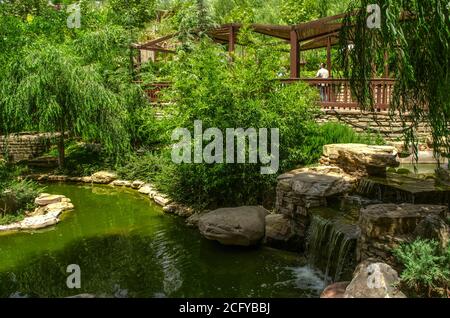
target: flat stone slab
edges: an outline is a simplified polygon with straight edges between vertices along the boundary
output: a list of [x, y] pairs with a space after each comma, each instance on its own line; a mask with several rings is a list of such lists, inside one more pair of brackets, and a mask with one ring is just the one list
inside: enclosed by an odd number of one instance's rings
[[448, 209], [446, 206], [426, 205], [402, 204], [380, 204], [369, 206], [361, 211], [359, 223], [361, 229], [364, 236], [367, 237], [379, 238], [381, 236], [389, 235], [393, 236], [395, 235], [412, 234], [419, 223], [428, 216], [434, 215], [443, 219], [447, 218]]
[[201, 215], [198, 222], [198, 227], [202, 235], [209, 240], [214, 240], [226, 245], [249, 246], [258, 244], [264, 238], [265, 230], [265, 218], [268, 213], [264, 208], [256, 206], [243, 206], [234, 208], [223, 208]]
[[327, 197], [348, 192], [352, 189], [356, 181], [357, 180], [347, 174], [341, 169], [337, 167], [325, 166], [317, 166], [319, 167], [306, 168], [295, 170], [282, 175], [277, 179], [280, 181], [284, 181], [292, 191], [299, 195], [310, 197]]
[[386, 167], [398, 167], [400, 163], [398, 159], [398, 152], [396, 148], [392, 146], [380, 146], [360, 144], [331, 144], [323, 146], [323, 157], [320, 161], [325, 164], [335, 165], [342, 168], [345, 172], [360, 175], [378, 175], [382, 176], [386, 174]]
[[35, 204], [39, 205], [40, 206], [45, 206], [49, 204], [61, 202], [62, 199], [66, 197], [62, 195], [52, 195], [44, 193], [39, 196], [39, 197], [35, 199]]

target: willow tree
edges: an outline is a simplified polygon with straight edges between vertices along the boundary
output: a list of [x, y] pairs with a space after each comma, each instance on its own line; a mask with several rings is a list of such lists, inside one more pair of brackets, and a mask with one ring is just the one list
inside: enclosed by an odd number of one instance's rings
[[349, 14], [344, 22], [344, 29], [341, 35], [342, 60], [346, 75], [351, 79], [353, 92], [364, 109], [372, 109], [374, 103], [369, 82], [375, 71], [373, 65], [383, 65], [383, 56], [387, 52], [392, 70], [396, 80], [391, 105], [392, 114], [399, 114], [404, 124], [405, 143], [414, 145], [415, 153], [417, 159], [417, 130], [420, 123], [429, 122], [432, 132], [435, 154], [438, 159], [443, 154], [447, 156], [450, 154], [450, 60], [450, 4], [448, 0], [354, 0], [349, 10]]
[[90, 66], [86, 66], [64, 46], [56, 46], [43, 42], [37, 42], [30, 47], [25, 49], [5, 66], [4, 73], [0, 79], [0, 106], [1, 130], [7, 133], [19, 132], [25, 129], [35, 129], [45, 132], [59, 133], [58, 142], [59, 165], [64, 167], [64, 143], [65, 137], [79, 137], [84, 140], [100, 142], [106, 151], [112, 154], [120, 152], [128, 147], [128, 137], [123, 124], [126, 113], [119, 97], [105, 86], [99, 73]]

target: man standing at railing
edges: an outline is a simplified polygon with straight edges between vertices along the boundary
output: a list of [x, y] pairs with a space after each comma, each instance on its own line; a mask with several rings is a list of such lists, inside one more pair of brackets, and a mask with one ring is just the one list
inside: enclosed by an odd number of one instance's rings
[[[329, 77], [329, 71], [325, 68], [325, 64], [321, 62], [319, 71], [317, 73], [316, 78], [328, 79]], [[328, 97], [326, 91], [326, 87], [325, 83], [321, 83], [320, 85], [319, 83], [321, 101], [328, 101]]]

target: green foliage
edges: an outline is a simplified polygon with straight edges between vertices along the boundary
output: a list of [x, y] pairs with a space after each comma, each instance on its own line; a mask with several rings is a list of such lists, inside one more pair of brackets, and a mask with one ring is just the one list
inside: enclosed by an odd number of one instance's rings
[[439, 293], [443, 296], [445, 295], [450, 282], [450, 245], [444, 250], [436, 241], [422, 240], [417, 240], [410, 244], [404, 244], [394, 250], [394, 254], [399, 262], [401, 263], [404, 269], [401, 275], [401, 280], [403, 284], [417, 295], [422, 297], [426, 290], [428, 296]]
[[[389, 61], [396, 80], [390, 109], [404, 117], [406, 144], [417, 142], [417, 134], [418, 128], [422, 122], [429, 122], [431, 126], [435, 151], [450, 154], [450, 92], [450, 11], [448, 0], [407, 0], [382, 0], [377, 2], [381, 8], [381, 29], [368, 29], [367, 24], [368, 15], [365, 8], [374, 2], [370, 0], [353, 1], [353, 6], [349, 10], [358, 12], [346, 18], [344, 31], [341, 35], [342, 64], [345, 69], [345, 75], [351, 78], [353, 91], [359, 102], [367, 109], [372, 109], [374, 101], [368, 83], [372, 75], [372, 65], [382, 65], [383, 56], [385, 51], [389, 52]], [[408, 20], [400, 19], [403, 13], [408, 14]], [[350, 49], [347, 43], [354, 43], [354, 48]], [[411, 127], [407, 123], [410, 119], [413, 123]]]
[[14, 169], [6, 164], [3, 160], [0, 160], [0, 225], [9, 223], [21, 220], [25, 211], [33, 208], [34, 204], [34, 200], [42, 190], [36, 183], [26, 180], [17, 180], [18, 170]]
[[[115, 164], [112, 160], [111, 156], [106, 153], [100, 144], [80, 142], [70, 141], [66, 141], [65, 154], [66, 158], [64, 167], [58, 169], [53, 173], [57, 174], [75, 176], [89, 176], [98, 171], [103, 170], [112, 170]], [[53, 148], [48, 155], [52, 155], [58, 150]]]
[[44, 43], [37, 44], [24, 51], [25, 55], [17, 58], [8, 65], [0, 81], [0, 110], [3, 114], [2, 130], [8, 132], [20, 131], [25, 128], [34, 127], [41, 131], [54, 132], [65, 132], [74, 137], [80, 137], [88, 141], [100, 141], [108, 152], [119, 154], [127, 147], [128, 137], [123, 126], [125, 111], [124, 107], [115, 95], [103, 85], [101, 77], [89, 67], [84, 67], [77, 57], [73, 56], [69, 50]]
[[383, 139], [378, 135], [374, 136], [370, 134], [360, 134], [356, 132], [349, 126], [344, 124], [332, 122], [321, 124], [318, 130], [314, 131], [308, 138], [301, 148], [301, 152], [304, 158], [303, 161], [307, 164], [313, 164], [317, 162], [322, 155], [322, 149], [324, 145], [340, 143], [356, 143], [381, 145], [385, 143]]
[[[276, 58], [269, 49], [249, 47], [245, 56], [236, 56], [234, 62], [230, 63], [227, 55], [221, 48], [205, 40], [200, 43], [189, 55], [182, 51], [178, 55], [178, 67], [174, 69], [172, 90], [169, 94], [169, 98], [177, 102], [169, 109], [166, 124], [168, 134], [176, 127], [185, 127], [192, 131], [194, 120], [203, 120], [203, 129], [216, 127], [223, 131], [227, 128], [280, 128], [280, 163], [282, 171], [304, 163], [302, 154], [297, 151], [305, 141], [309, 133], [317, 128], [314, 119], [318, 112], [315, 107], [317, 92], [304, 84], [290, 85], [282, 85], [273, 79], [279, 67]], [[275, 181], [275, 175], [260, 175], [260, 164], [171, 164], [165, 167], [157, 182], [162, 190], [168, 193], [177, 201], [199, 206], [250, 204], [261, 203]]]
[[124, 26], [129, 27], [143, 27], [145, 23], [151, 21], [155, 16], [155, 0], [108, 0], [108, 10], [109, 8], [108, 16], [113, 23]]
[[140, 180], [146, 182], [153, 182], [163, 169], [163, 167], [167, 165], [170, 158], [164, 158], [158, 153], [147, 152], [143, 154], [134, 155], [130, 155], [125, 162], [124, 166], [119, 166], [116, 170], [120, 177], [126, 180]]

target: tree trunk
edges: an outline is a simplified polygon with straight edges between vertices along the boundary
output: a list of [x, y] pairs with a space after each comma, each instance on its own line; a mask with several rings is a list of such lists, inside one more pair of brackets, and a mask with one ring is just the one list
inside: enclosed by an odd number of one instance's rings
[[63, 168], [65, 164], [65, 155], [64, 136], [64, 132], [61, 132], [58, 143], [58, 160], [59, 168]]

